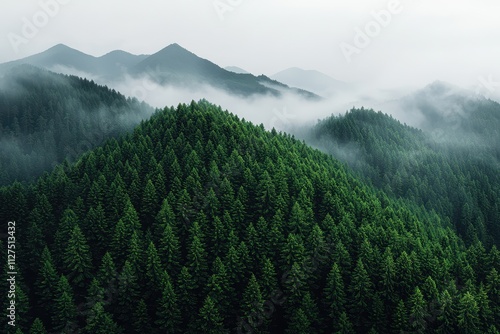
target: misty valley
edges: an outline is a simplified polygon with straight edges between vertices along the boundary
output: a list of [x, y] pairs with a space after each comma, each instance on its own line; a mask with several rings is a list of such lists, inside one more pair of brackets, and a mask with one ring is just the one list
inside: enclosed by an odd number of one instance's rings
[[[419, 89], [388, 97], [375, 90], [370, 97], [359, 85], [338, 80], [320, 72], [293, 67], [272, 75], [255, 75], [235, 65], [224, 68], [174, 43], [150, 55], [136, 55], [117, 49], [98, 58], [60, 44], [40, 53], [0, 65], [0, 240], [2, 308], [1, 333], [53, 333], [112, 334], [125, 333], [339, 333], [343, 334], [428, 333], [500, 333], [500, 103], [445, 81], [434, 81]], [[230, 1], [232, 10], [242, 10]]]

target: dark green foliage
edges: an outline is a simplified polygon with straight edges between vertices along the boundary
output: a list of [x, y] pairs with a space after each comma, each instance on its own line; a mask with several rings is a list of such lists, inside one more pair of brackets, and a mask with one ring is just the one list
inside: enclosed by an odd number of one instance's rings
[[[34, 273], [18, 284], [26, 296], [25, 333], [34, 325], [33, 320], [39, 317], [48, 332], [195, 333], [219, 333], [251, 330], [255, 333], [291, 332], [296, 333], [389, 333], [438, 331], [442, 333], [473, 332], [493, 332], [499, 328], [500, 300], [499, 255], [497, 249], [481, 245], [480, 238], [469, 247], [440, 217], [406, 201], [394, 199], [365, 185], [336, 160], [296, 140], [290, 135], [268, 132], [202, 101], [160, 111], [130, 134], [105, 144], [80, 157], [77, 163], [60, 166], [34, 183], [0, 188], [0, 220], [8, 221], [8, 215], [18, 211], [27, 220], [19, 219], [19, 256], [20, 266]], [[28, 258], [41, 248], [37, 264]], [[1, 283], [5, 289], [6, 270]]]
[[74, 301], [73, 291], [65, 276], [62, 275], [57, 286], [55, 298], [53, 302], [53, 314], [52, 318], [53, 328], [61, 333], [72, 333], [77, 327], [76, 319], [77, 315], [77, 310]]
[[341, 313], [345, 311], [346, 296], [343, 279], [342, 279], [339, 266], [335, 263], [332, 268], [327, 277], [326, 284], [324, 291], [325, 301], [324, 305], [325, 305], [328, 311], [328, 315], [334, 322], [339, 321]]
[[199, 312], [200, 323], [198, 328], [200, 333], [215, 334], [222, 334], [228, 332], [224, 328], [223, 319], [217, 306], [211, 298], [210, 296], [207, 296], [203, 305]]
[[417, 287], [414, 293], [410, 298], [409, 303], [409, 325], [410, 329], [416, 333], [425, 333], [427, 328], [427, 324], [426, 319], [428, 316], [426, 308], [426, 302], [419, 288]]
[[[138, 123], [141, 118], [152, 112], [151, 108], [105, 87], [98, 86], [92, 81], [72, 76], [66, 76], [52, 73], [26, 65], [13, 68], [1, 79], [0, 100], [0, 144], [0, 158], [1, 164], [0, 185], [11, 183], [16, 179], [20, 181], [31, 180], [52, 169], [54, 164], [62, 162], [66, 159], [73, 161], [82, 153], [102, 143], [105, 139], [116, 136], [130, 130], [134, 122]], [[121, 121], [122, 117], [129, 117], [135, 120], [130, 123]]]
[[178, 306], [177, 300], [177, 296], [174, 291], [170, 281], [167, 281], [159, 302], [159, 306], [157, 310], [157, 320], [156, 322], [157, 328], [166, 333], [175, 333], [180, 332], [180, 325], [181, 315], [180, 310]]
[[90, 278], [91, 277], [92, 265], [90, 249], [87, 244], [86, 240], [79, 227], [76, 224], [72, 232], [63, 257], [63, 260], [65, 271], [72, 285], [79, 288], [84, 287]]
[[111, 315], [104, 310], [102, 303], [98, 302], [93, 307], [87, 319], [87, 323], [83, 330], [84, 333], [89, 334], [116, 334], [120, 333], [117, 325], [112, 319]]
[[29, 334], [47, 334], [47, 333], [42, 321], [38, 318], [36, 318], [33, 323], [30, 329]]
[[48, 303], [54, 300], [55, 296], [56, 287], [59, 280], [59, 276], [53, 263], [51, 254], [48, 248], [46, 246], [42, 252], [41, 259], [41, 266], [39, 270], [35, 284], [35, 289], [38, 300], [41, 305]]
[[145, 302], [142, 298], [137, 304], [136, 310], [133, 314], [133, 328], [134, 332], [138, 334], [145, 333], [151, 333], [151, 324], [152, 326], [151, 320], [148, 314], [148, 310]]
[[432, 126], [440, 131], [426, 132], [410, 127], [383, 113], [365, 109], [353, 109], [343, 115], [331, 117], [319, 122], [310, 132], [307, 140], [312, 144], [323, 148], [336, 157], [346, 162], [366, 180], [393, 197], [402, 197], [429, 210], [434, 210], [444, 218], [448, 218], [467, 244], [472, 244], [477, 241], [489, 246], [493, 244], [500, 245], [500, 229], [498, 222], [500, 211], [499, 201], [500, 185], [500, 174], [498, 170], [500, 133], [500, 105], [494, 101], [471, 99], [460, 105], [464, 112], [455, 128], [450, 128], [447, 119], [434, 120]]

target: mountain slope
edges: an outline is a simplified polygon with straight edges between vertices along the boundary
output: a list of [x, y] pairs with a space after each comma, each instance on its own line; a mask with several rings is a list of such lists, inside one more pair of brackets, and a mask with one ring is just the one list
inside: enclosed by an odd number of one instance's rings
[[208, 85], [225, 91], [229, 93], [247, 97], [254, 95], [267, 95], [280, 96], [284, 94], [297, 94], [307, 99], [319, 99], [317, 95], [300, 89], [292, 88], [261, 75], [257, 77], [251, 74], [241, 74], [226, 70], [211, 62], [198, 56], [176, 44], [172, 44], [152, 55], [134, 55], [120, 50], [114, 51], [100, 57], [94, 57], [60, 44], [39, 54], [0, 65], [0, 74], [18, 65], [27, 64], [47, 69], [55, 72], [92, 78], [102, 84], [113, 85], [123, 82], [130, 75], [139, 78], [147, 78], [161, 84], [192, 88], [198, 88], [202, 85]]
[[111, 136], [116, 136], [130, 129], [152, 113], [151, 108], [134, 100], [127, 99], [119, 93], [97, 85], [87, 80], [56, 74], [27, 65], [23, 65], [10, 70], [0, 81], [0, 185], [11, 183], [15, 180], [21, 181], [32, 180], [65, 159], [72, 161], [82, 153], [96, 146]]
[[[311, 131], [308, 142], [325, 150], [347, 163], [376, 186], [397, 197], [402, 197], [424, 206], [429, 210], [434, 210], [452, 222], [459, 234], [463, 236], [467, 243], [474, 243], [479, 240], [487, 246], [500, 244], [500, 153], [498, 144], [500, 140], [500, 105], [481, 100], [471, 108], [464, 104], [463, 118], [456, 128], [450, 128], [446, 119], [442, 120], [435, 119], [434, 131], [439, 128], [439, 137], [434, 133], [424, 132], [402, 124], [389, 116], [372, 110], [354, 109], [344, 115], [329, 118], [318, 123]], [[427, 109], [430, 114], [436, 115], [435, 109]]]
[[[0, 188], [0, 221], [16, 220], [17, 260], [18, 268], [16, 293], [21, 295], [17, 304], [19, 328], [25, 331], [34, 323], [43, 323], [50, 332], [119, 333], [225, 333], [239, 331], [281, 333], [331, 333], [351, 328], [350, 333], [399, 333], [403, 331], [487, 332], [499, 324], [494, 315], [499, 313], [499, 251], [473, 247], [466, 250], [461, 240], [434, 215], [376, 193], [357, 180], [336, 160], [286, 135], [266, 131], [202, 101], [163, 110], [119, 140], [113, 139], [83, 156], [73, 165], [60, 166], [33, 185]], [[460, 321], [474, 311], [474, 322]], [[3, 289], [7, 289], [4, 275], [0, 281]]]
[[275, 82], [264, 76], [257, 77], [251, 74], [242, 74], [229, 71], [222, 68], [208, 60], [202, 58], [176, 44], [172, 44], [145, 59], [130, 70], [131, 73], [137, 76], [147, 75], [152, 79], [162, 84], [169, 84], [176, 85], [183, 84], [189, 87], [206, 84], [224, 90], [237, 95], [248, 96], [256, 94], [268, 94], [278, 96], [285, 92], [292, 93], [297, 93], [309, 98], [319, 98], [311, 93], [295, 89], [291, 89], [287, 86], [277, 82]]
[[[436, 81], [419, 90], [400, 99], [387, 102], [377, 106], [382, 110], [401, 116], [400, 118], [413, 125], [419, 128], [430, 131], [439, 130], [445, 128], [448, 130], [464, 130], [463, 126], [478, 113], [485, 115], [485, 109], [497, 109], [498, 103], [487, 99], [472, 92], [446, 82]], [[498, 118], [498, 113], [494, 110], [488, 117]], [[478, 133], [481, 131], [474, 131]]]
[[249, 74], [249, 72], [239, 67], [235, 66], [228, 66], [224, 68], [225, 70], [241, 74]]
[[23, 64], [27, 64], [61, 73], [68, 74], [90, 75], [91, 77], [104, 79], [108, 80], [121, 78], [127, 72], [130, 67], [135, 65], [147, 57], [143, 55], [138, 56], [122, 51], [114, 51], [100, 57], [96, 57], [86, 54], [62, 44], [59, 44], [41, 53], [22, 59], [2, 64], [0, 64], [0, 69], [4, 71]]

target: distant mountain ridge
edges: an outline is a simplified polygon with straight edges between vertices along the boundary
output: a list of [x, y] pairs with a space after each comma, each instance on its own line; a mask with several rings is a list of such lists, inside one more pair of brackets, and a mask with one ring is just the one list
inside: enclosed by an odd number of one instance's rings
[[103, 83], [122, 81], [129, 76], [136, 78], [144, 77], [163, 85], [178, 85], [186, 87], [209, 85], [236, 95], [247, 97], [253, 95], [265, 95], [280, 96], [285, 93], [297, 94], [308, 99], [320, 99], [316, 94], [301, 89], [293, 88], [264, 76], [255, 76], [249, 73], [237, 73], [225, 69], [206, 59], [202, 58], [182, 47], [178, 44], [174, 43], [151, 55], [134, 55], [124, 51], [116, 50], [99, 57], [92, 56], [71, 48], [63, 44], [59, 44], [41, 53], [8, 63], [0, 64], [0, 72], [21, 64], [28, 64], [57, 72], [68, 74], [84, 75], [104, 81]]
[[293, 67], [284, 70], [273, 75], [270, 77], [273, 79], [288, 85], [291, 87], [295, 87], [316, 93], [321, 96], [331, 96], [337, 94], [342, 91], [349, 88], [349, 84], [335, 79], [325, 74], [315, 70], [305, 70], [297, 67]]
[[100, 57], [95, 57], [69, 47], [63, 44], [59, 44], [43, 52], [21, 59], [5, 63], [0, 65], [0, 69], [9, 69], [22, 64], [27, 64], [58, 72], [62, 68], [73, 69], [77, 71], [105, 78], [110, 78], [117, 77], [123, 73], [125, 69], [135, 65], [149, 56], [145, 55], [134, 55], [124, 51], [118, 50], [112, 51]]
[[[497, 111], [499, 106], [497, 102], [485, 98], [473, 92], [443, 81], [435, 81], [427, 86], [399, 99], [386, 102], [377, 106], [377, 108], [392, 114], [398, 114], [409, 118], [399, 120], [411, 122], [413, 126], [430, 131], [440, 130], [445, 128], [459, 130], [463, 131], [467, 127], [468, 119], [475, 114], [484, 114], [488, 110], [496, 110], [493, 112], [487, 113], [489, 118], [498, 118]], [[399, 112], [404, 111], [404, 115]]]
[[249, 74], [249, 72], [239, 67], [235, 66], [226, 66], [224, 69], [228, 71], [229, 71], [241, 74]]

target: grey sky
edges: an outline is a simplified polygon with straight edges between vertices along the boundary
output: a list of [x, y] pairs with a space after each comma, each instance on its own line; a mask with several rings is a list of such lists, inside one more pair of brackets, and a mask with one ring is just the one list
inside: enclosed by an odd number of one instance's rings
[[[176, 42], [193, 52], [222, 66], [236, 65], [256, 74], [271, 74], [292, 66], [321, 71], [339, 80], [376, 84], [380, 87], [392, 87], [421, 86], [437, 79], [448, 81], [467, 87], [477, 84], [479, 77], [492, 76], [500, 82], [500, 19], [500, 0], [400, 0], [398, 10], [384, 26], [376, 21], [371, 13], [389, 9], [392, 0], [327, 1], [313, 0], [163, 0], [128, 1], [118, 0], [41, 0], [32, 1], [0, 0], [0, 62], [21, 58], [44, 50], [60, 42], [97, 57], [118, 48], [135, 54], [153, 53], [170, 44]], [[354, 41], [357, 27], [362, 31], [371, 24], [373, 30], [369, 45], [358, 50], [349, 63], [338, 45], [345, 43], [355, 46]], [[15, 34], [24, 38], [22, 30], [27, 20], [33, 24], [34, 16], [39, 20], [39, 31], [19, 45], [17, 53], [8, 40]], [[57, 13], [44, 22], [41, 3], [59, 2]], [[217, 12], [214, 3], [227, 10], [223, 13]]]

